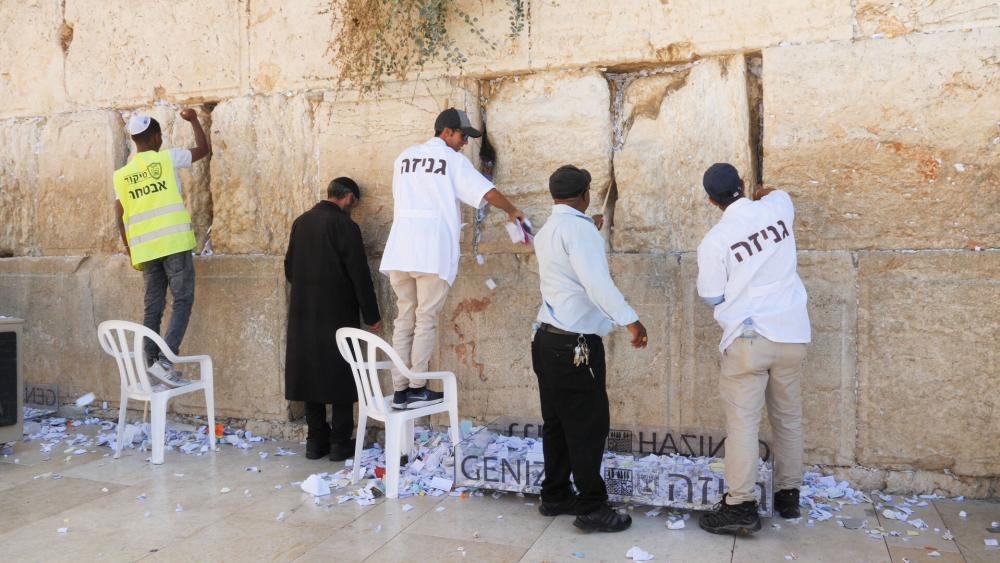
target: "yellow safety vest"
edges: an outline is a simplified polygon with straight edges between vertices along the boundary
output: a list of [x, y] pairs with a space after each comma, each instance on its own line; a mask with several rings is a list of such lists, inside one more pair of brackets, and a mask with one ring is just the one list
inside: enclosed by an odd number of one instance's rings
[[170, 151], [145, 151], [135, 155], [131, 161], [114, 173], [114, 188], [124, 211], [122, 218], [131, 252], [132, 264], [136, 265], [165, 256], [194, 249], [196, 242], [190, 215], [184, 206], [176, 181]]

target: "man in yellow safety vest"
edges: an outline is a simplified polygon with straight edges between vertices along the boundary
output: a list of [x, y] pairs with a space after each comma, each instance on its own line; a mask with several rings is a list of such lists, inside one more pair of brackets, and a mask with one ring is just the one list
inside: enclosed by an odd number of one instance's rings
[[[184, 205], [177, 171], [211, 154], [210, 145], [194, 110], [187, 107], [179, 115], [192, 125], [196, 146], [191, 149], [173, 149], [161, 151], [162, 137], [159, 122], [148, 116], [132, 115], [125, 127], [136, 145], [136, 153], [128, 163], [114, 173], [118, 227], [133, 266], [144, 273], [144, 325], [158, 334], [166, 302], [166, 291], [169, 286], [173, 300], [171, 319], [164, 339], [173, 353], [177, 355], [188, 323], [193, 303], [195, 278], [192, 254], [196, 243], [190, 215]], [[176, 386], [188, 383], [150, 340], [145, 340], [144, 347], [149, 373], [164, 382]]]

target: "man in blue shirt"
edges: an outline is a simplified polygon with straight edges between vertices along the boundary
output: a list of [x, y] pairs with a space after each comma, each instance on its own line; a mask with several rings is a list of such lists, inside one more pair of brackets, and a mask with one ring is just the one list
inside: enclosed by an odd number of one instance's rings
[[[593, 221], [584, 214], [590, 202], [590, 174], [585, 170], [566, 164], [550, 176], [549, 189], [554, 201], [552, 215], [534, 238], [543, 302], [538, 315], [539, 326], [532, 341], [532, 364], [538, 380], [543, 421], [543, 445], [545, 472], [539, 510], [543, 515], [576, 514], [575, 526], [586, 531], [618, 532], [627, 529], [631, 523], [630, 515], [618, 513], [609, 506], [606, 486], [599, 472], [610, 424], [609, 405], [606, 387], [605, 353], [602, 340], [616, 326], [625, 326], [630, 333], [632, 347], [644, 348], [647, 344], [646, 330], [611, 279], [602, 239]], [[572, 493], [570, 474], [579, 495]]]

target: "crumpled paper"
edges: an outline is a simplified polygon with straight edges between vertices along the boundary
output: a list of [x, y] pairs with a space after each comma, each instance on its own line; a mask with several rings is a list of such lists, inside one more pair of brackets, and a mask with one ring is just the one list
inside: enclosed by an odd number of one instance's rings
[[633, 561], [648, 561], [654, 559], [654, 555], [647, 552], [637, 546], [633, 546], [626, 552], [625, 556]]

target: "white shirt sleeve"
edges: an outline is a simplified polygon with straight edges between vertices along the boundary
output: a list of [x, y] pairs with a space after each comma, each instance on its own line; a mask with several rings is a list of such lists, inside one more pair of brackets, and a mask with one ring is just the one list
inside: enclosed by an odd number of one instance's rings
[[698, 271], [697, 284], [697, 290], [700, 297], [705, 298], [712, 298], [724, 296], [727, 279], [725, 260], [725, 255], [713, 241], [707, 239], [702, 241], [697, 250]]
[[192, 155], [189, 149], [174, 148], [169, 150], [173, 165], [175, 169], [186, 168], [190, 168], [192, 165]]
[[638, 315], [628, 304], [622, 294], [615, 285], [611, 277], [607, 260], [604, 250], [604, 242], [595, 227], [581, 218], [580, 226], [571, 230], [568, 237], [564, 241], [573, 270], [578, 277], [592, 303], [618, 326], [625, 326], [638, 320]]
[[455, 193], [460, 201], [472, 207], [479, 207], [484, 195], [495, 186], [477, 170], [468, 158], [461, 154], [460, 157], [451, 161], [458, 166], [454, 178]]
[[782, 217], [794, 218], [794, 206], [789, 194], [782, 190], [774, 190], [759, 200], [759, 201], [766, 204], [772, 208], [777, 210], [777, 214]]

